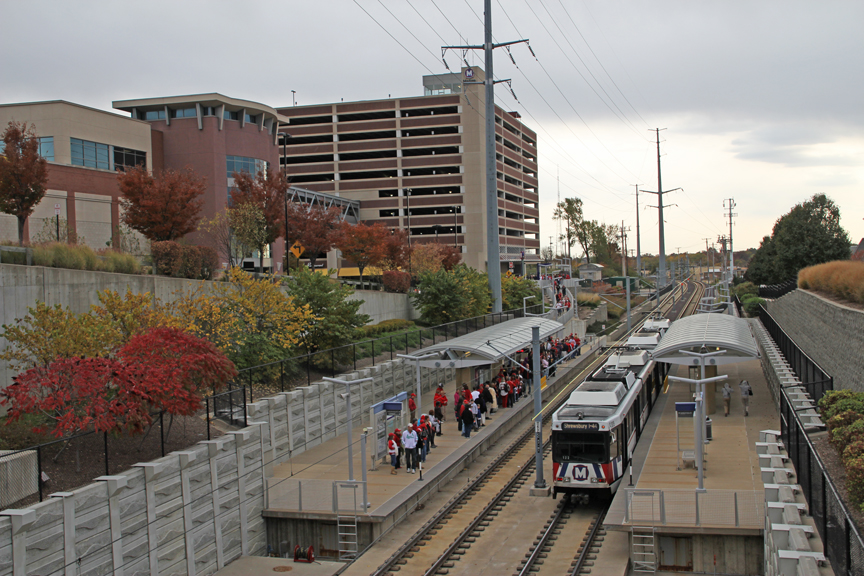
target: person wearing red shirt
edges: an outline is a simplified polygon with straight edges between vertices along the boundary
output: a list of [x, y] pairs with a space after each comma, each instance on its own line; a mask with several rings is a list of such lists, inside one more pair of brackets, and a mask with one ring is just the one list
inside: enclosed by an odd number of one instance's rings
[[388, 454], [390, 457], [392, 467], [391, 474], [397, 474], [398, 456], [398, 445], [396, 442], [394, 433], [390, 433], [388, 439]]

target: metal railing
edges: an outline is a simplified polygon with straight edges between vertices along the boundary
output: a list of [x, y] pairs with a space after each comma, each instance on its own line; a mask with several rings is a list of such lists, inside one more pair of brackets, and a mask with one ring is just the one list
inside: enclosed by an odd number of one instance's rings
[[[358, 513], [365, 513], [362, 503], [368, 498], [366, 483], [359, 481], [285, 478], [268, 478], [265, 482], [265, 509], [274, 510], [288, 510], [300, 512], [329, 512], [336, 513], [347, 510]], [[354, 498], [353, 489], [359, 489], [360, 493]]]
[[[779, 396], [781, 428], [781, 438], [797, 474], [797, 481], [809, 505], [810, 511], [825, 547], [825, 554], [838, 576], [853, 576], [864, 574], [864, 540], [835, 484], [832, 480], [807, 431], [811, 427], [804, 423], [786, 389], [781, 386]], [[760, 320], [784, 356], [797, 377], [816, 402], [827, 391], [833, 389], [833, 378], [795, 344], [763, 307], [760, 313]]]
[[[624, 511], [618, 510], [618, 518], [623, 511], [624, 524], [643, 526], [712, 526], [760, 529], [764, 527], [764, 494], [760, 491], [706, 490], [705, 491], [677, 489], [668, 490], [631, 488], [622, 488], [623, 494], [616, 497], [616, 502]], [[614, 513], [611, 509], [607, 517]]]
[[797, 288], [797, 277], [781, 283], [772, 285], [760, 286], [758, 290], [758, 295], [763, 298], [776, 299], [781, 297]]
[[794, 341], [773, 318], [764, 306], [760, 306], [759, 319], [783, 355], [793, 371], [812, 398], [814, 402], [818, 402], [826, 391], [833, 390], [833, 378], [816, 362], [800, 349]]

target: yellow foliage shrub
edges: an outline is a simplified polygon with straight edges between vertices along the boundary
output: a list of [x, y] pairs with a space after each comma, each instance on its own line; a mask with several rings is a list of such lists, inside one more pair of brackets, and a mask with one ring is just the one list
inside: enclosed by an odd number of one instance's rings
[[840, 260], [808, 267], [801, 270], [798, 275], [798, 284], [799, 288], [825, 292], [850, 301], [864, 304], [864, 262], [860, 262], [848, 260]]

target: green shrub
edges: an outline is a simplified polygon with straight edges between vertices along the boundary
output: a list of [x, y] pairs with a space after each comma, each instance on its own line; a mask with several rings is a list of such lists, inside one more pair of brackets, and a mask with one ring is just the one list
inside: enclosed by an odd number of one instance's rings
[[76, 246], [58, 243], [54, 243], [49, 245], [52, 252], [52, 266], [56, 268], [63, 268], [81, 270], [85, 268], [85, 258], [82, 252]]
[[371, 338], [386, 333], [407, 330], [415, 327], [415, 323], [411, 321], [400, 319], [384, 320], [378, 324], [362, 326], [363, 336], [367, 338]]
[[854, 393], [854, 395], [840, 399], [824, 410], [823, 414], [829, 420], [837, 415], [847, 411], [852, 411], [859, 414], [864, 414], [864, 394], [858, 393]]
[[766, 301], [758, 296], [748, 294], [741, 300], [744, 309], [746, 313], [750, 316], [754, 316], [758, 315], [761, 305]]
[[850, 425], [863, 416], [861, 414], [852, 410], [846, 410], [848, 411], [838, 413], [829, 419], [825, 420], [829, 433], [836, 429], [845, 427]]
[[848, 445], [845, 449], [842, 454], [842, 458], [844, 462], [846, 461], [855, 459], [864, 456], [864, 441], [854, 441]]
[[758, 286], [751, 282], [743, 282], [735, 287], [734, 292], [739, 298], [743, 303], [743, 301], [747, 295], [758, 296]]
[[182, 245], [180, 253], [178, 275], [183, 278], [194, 279], [200, 278], [202, 265], [202, 256], [200, 251], [197, 246]]
[[822, 419], [827, 422], [834, 414], [829, 415], [828, 411], [833, 408], [836, 404], [842, 400], [850, 399], [854, 399], [859, 393], [849, 390], [831, 390], [826, 392], [818, 402], [818, 406], [820, 409]]
[[843, 461], [847, 476], [846, 486], [853, 504], [864, 510], [864, 457], [859, 457]]
[[847, 447], [854, 442], [860, 441], [864, 441], [864, 418], [859, 418], [847, 426], [839, 427], [832, 430], [830, 434], [831, 441], [841, 454]]
[[106, 250], [101, 253], [103, 258], [100, 264], [103, 271], [130, 274], [139, 274], [141, 271], [141, 266], [137, 259], [131, 254], [124, 253], [113, 250]]
[[[53, 267], [53, 252], [49, 247], [43, 246], [32, 246], [32, 264], [36, 266]], [[8, 262], [5, 253], [3, 259], [4, 262]]]
[[199, 275], [201, 279], [212, 280], [217, 271], [221, 268], [218, 254], [215, 249], [207, 246], [199, 246], [198, 249], [201, 256], [201, 266]]

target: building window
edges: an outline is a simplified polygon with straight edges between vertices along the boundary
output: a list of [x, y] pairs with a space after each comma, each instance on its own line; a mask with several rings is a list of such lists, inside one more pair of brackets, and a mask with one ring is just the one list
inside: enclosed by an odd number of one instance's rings
[[72, 165], [81, 166], [106, 170], [111, 170], [110, 153], [110, 148], [108, 145], [71, 138], [71, 159]]
[[54, 149], [54, 141], [53, 137], [39, 137], [39, 153], [45, 160], [53, 162], [55, 160]]
[[233, 178], [234, 173], [247, 172], [254, 175], [261, 171], [266, 171], [269, 167], [269, 163], [263, 160], [248, 157], [232, 156], [226, 156], [227, 164], [227, 178]]
[[389, 209], [385, 210], [379, 210], [379, 217], [383, 218], [390, 217], [396, 217], [400, 214], [398, 214], [399, 210], [397, 209]]
[[197, 112], [195, 107], [191, 107], [193, 108], [188, 108], [171, 110], [171, 118], [190, 118], [197, 117]]
[[254, 124], [258, 123], [257, 122], [258, 116], [256, 115], [252, 115], [247, 113], [245, 116], [245, 123]]
[[146, 167], [146, 152], [113, 146], [114, 169], [117, 171], [124, 171], [128, 168], [139, 166]]
[[147, 121], [164, 120], [166, 117], [164, 108], [163, 110], [158, 110], [146, 111], [144, 114], [143, 119]]
[[217, 109], [216, 107], [208, 106], [202, 106], [202, 115], [205, 116], [217, 116]]
[[236, 111], [225, 110], [223, 116], [224, 119], [229, 120], [239, 120], [239, 113]]

